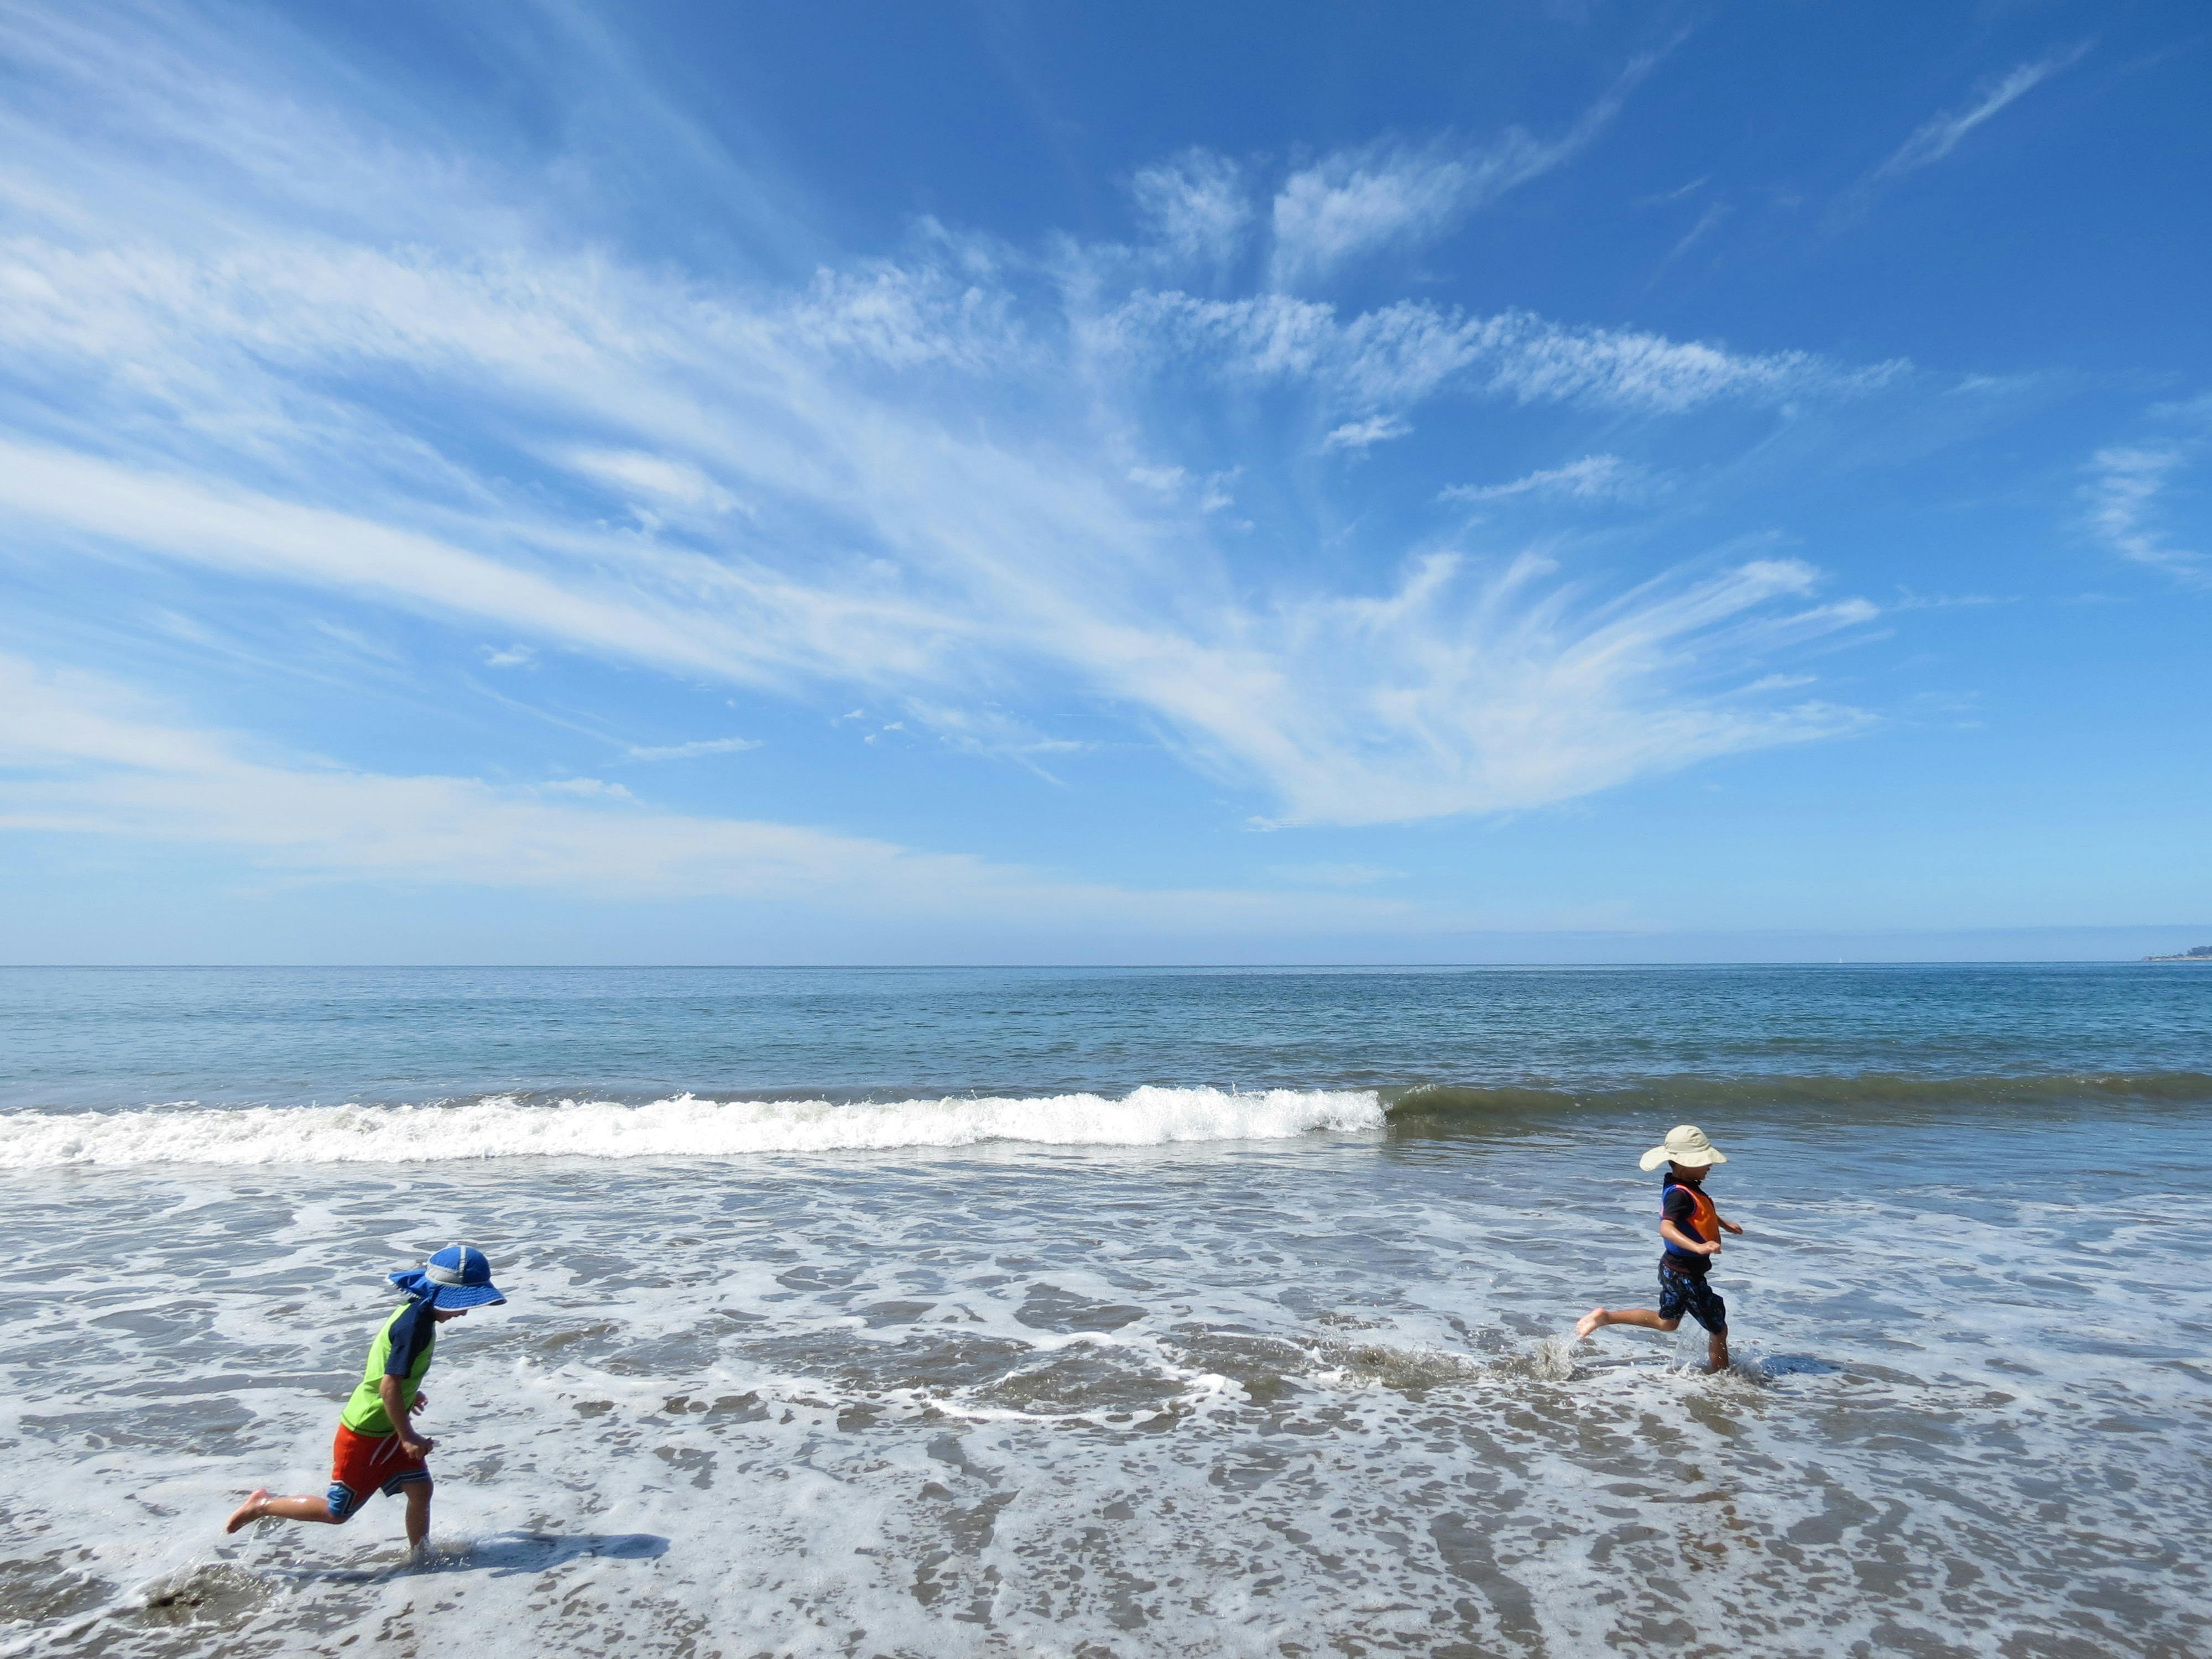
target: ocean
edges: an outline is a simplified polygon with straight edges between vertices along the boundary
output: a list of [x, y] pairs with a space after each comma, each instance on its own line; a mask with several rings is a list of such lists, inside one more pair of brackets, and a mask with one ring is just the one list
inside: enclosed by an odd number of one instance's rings
[[[961, 1655], [2201, 1655], [2212, 1650], [2212, 968], [2156, 964], [1554, 969], [0, 970], [0, 1654]], [[246, 1491], [321, 1492], [337, 1411], [392, 1298], [384, 1275], [459, 1239], [485, 1249], [510, 1300], [444, 1328], [422, 1426], [438, 1439], [430, 1559], [407, 1561], [394, 1499], [373, 1498], [347, 1527], [221, 1525]], [[1585, 1309], [1653, 1303], [1659, 1189], [1637, 1158], [1678, 1122], [1698, 1122], [1729, 1156], [1707, 1188], [1744, 1231], [1713, 1266], [1729, 1310], [1734, 1366], [1706, 1375], [1701, 1331], [1571, 1333]]]

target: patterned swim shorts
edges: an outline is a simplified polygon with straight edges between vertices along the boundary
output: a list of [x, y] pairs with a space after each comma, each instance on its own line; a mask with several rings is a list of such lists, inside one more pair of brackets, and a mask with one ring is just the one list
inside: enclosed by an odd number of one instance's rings
[[1686, 1310], [1703, 1328], [1716, 1334], [1726, 1332], [1726, 1310], [1723, 1298], [1710, 1286], [1705, 1275], [1680, 1273], [1662, 1258], [1658, 1274], [1661, 1296], [1658, 1311], [1662, 1318], [1679, 1322]]
[[431, 1480], [425, 1461], [401, 1451], [398, 1434], [376, 1437], [362, 1434], [341, 1424], [335, 1433], [331, 1475], [326, 1498], [332, 1521], [344, 1521], [374, 1490], [395, 1496], [409, 1486]]

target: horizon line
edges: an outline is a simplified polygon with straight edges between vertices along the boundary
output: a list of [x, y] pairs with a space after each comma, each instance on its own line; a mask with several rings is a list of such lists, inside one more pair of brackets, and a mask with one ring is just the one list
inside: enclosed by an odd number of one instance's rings
[[835, 963], [589, 962], [473, 963], [399, 962], [157, 962], [0, 963], [0, 971], [760, 971], [763, 972], [1088, 970], [1135, 971], [1310, 970], [1449, 970], [1595, 968], [1715, 968], [2139, 965], [2156, 962], [2212, 962], [2212, 958], [2175, 954], [2112, 957], [1985, 957], [1620, 958], [1603, 960], [1177, 962], [838, 962]]

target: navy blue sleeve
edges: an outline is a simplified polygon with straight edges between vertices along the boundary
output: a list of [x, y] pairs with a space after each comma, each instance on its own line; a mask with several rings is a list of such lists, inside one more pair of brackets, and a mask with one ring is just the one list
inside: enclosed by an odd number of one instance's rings
[[415, 1300], [391, 1327], [391, 1340], [385, 1375], [404, 1378], [408, 1376], [424, 1349], [431, 1343], [434, 1331], [432, 1304], [426, 1298]]

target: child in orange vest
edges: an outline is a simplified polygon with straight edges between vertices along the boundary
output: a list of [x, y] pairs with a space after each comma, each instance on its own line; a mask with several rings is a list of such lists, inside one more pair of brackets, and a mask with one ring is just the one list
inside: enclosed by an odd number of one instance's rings
[[1722, 1371], [1729, 1364], [1724, 1301], [1706, 1282], [1711, 1260], [1721, 1252], [1721, 1231], [1741, 1235], [1743, 1228], [1720, 1217], [1702, 1184], [1711, 1166], [1728, 1161], [1698, 1127], [1685, 1125], [1670, 1131], [1662, 1145], [1643, 1155], [1640, 1166], [1648, 1171], [1667, 1163], [1660, 1230], [1665, 1247], [1659, 1266], [1660, 1304], [1659, 1310], [1594, 1308], [1579, 1321], [1575, 1330], [1578, 1340], [1608, 1325], [1623, 1324], [1665, 1332], [1675, 1331], [1686, 1310], [1709, 1333], [1710, 1370]]

